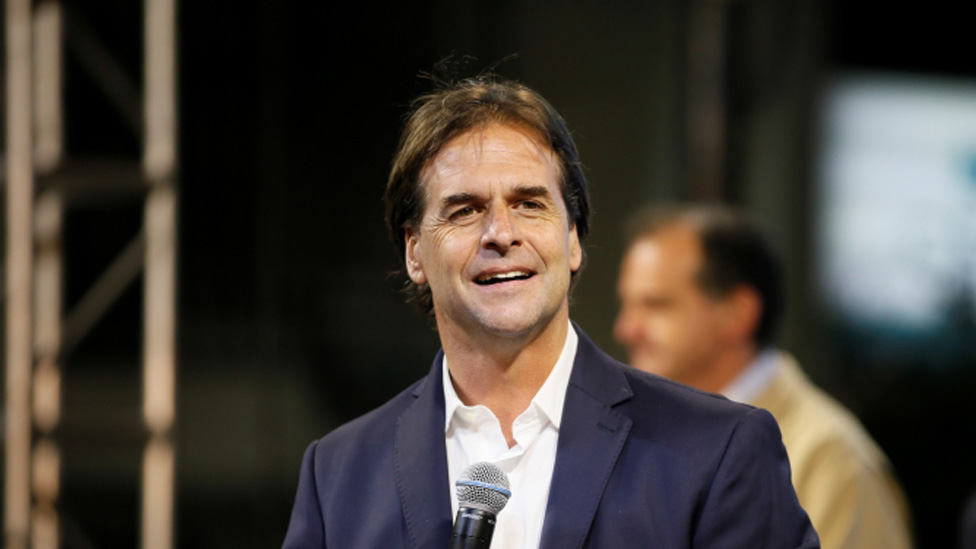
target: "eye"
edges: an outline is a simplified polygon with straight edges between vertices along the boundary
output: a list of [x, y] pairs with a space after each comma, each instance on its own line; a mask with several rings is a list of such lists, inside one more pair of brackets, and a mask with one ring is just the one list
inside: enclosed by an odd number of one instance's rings
[[472, 206], [464, 206], [455, 210], [451, 213], [449, 217], [451, 220], [455, 220], [470, 216], [476, 212], [475, 208]]
[[640, 304], [642, 309], [646, 312], [655, 311], [664, 311], [673, 308], [674, 300], [663, 296], [647, 296], [641, 300]]
[[541, 209], [545, 206], [541, 202], [534, 200], [525, 200], [520, 203], [520, 206], [524, 209], [533, 210]]

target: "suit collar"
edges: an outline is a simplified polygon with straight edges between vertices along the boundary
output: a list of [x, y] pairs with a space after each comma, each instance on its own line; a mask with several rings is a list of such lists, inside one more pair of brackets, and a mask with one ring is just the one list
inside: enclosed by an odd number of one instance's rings
[[617, 362], [599, 348], [582, 330], [579, 326], [573, 323], [574, 328], [579, 336], [579, 343], [573, 370], [570, 381], [570, 385], [575, 387], [607, 406], [614, 406], [631, 398], [633, 394], [629, 383], [624, 373], [626, 366]]
[[418, 385], [413, 394], [415, 400], [397, 419], [394, 454], [394, 465], [398, 492], [409, 536], [413, 546], [419, 548], [443, 546], [450, 538], [453, 522], [451, 515], [450, 491], [444, 435], [444, 403], [440, 369], [442, 353], [438, 353], [428, 376]]
[[567, 392], [559, 438], [556, 461], [552, 479], [540, 548], [558, 548], [581, 547], [584, 543], [609, 478], [629, 433], [632, 423], [630, 419], [614, 410], [614, 406], [631, 398], [633, 394], [622, 366], [601, 351], [578, 326], [574, 326], [580, 338], [576, 359]]

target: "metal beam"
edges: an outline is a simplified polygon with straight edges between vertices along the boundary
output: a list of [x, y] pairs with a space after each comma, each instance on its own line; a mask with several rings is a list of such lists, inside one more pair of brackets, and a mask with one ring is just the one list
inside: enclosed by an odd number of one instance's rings
[[177, 198], [175, 184], [177, 169], [176, 41], [176, 0], [145, 0], [145, 27], [146, 31], [144, 105], [145, 132], [143, 170], [150, 184], [145, 213], [146, 252], [144, 296], [144, 418], [151, 437], [144, 454], [141, 544], [144, 549], [169, 549], [173, 546], [175, 486], [174, 455], [172, 432], [175, 418], [176, 358], [176, 246]]
[[6, 135], [7, 157], [6, 344], [6, 401], [4, 525], [5, 547], [12, 549], [26, 549], [29, 542], [31, 495], [31, 392], [33, 308], [32, 273], [33, 258], [32, 219], [34, 208], [32, 93], [32, 13], [30, 0], [6, 0]]

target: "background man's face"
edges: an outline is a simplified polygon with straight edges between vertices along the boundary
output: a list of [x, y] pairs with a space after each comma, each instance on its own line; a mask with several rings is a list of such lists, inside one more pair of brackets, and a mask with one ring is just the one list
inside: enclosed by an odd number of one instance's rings
[[447, 143], [421, 174], [425, 195], [425, 208], [419, 229], [406, 231], [407, 272], [415, 283], [429, 283], [437, 322], [442, 335], [455, 328], [471, 334], [480, 330], [498, 336], [525, 334], [549, 324], [557, 314], [568, 315], [567, 298], [571, 272], [579, 269], [582, 255], [575, 227], [570, 224], [559, 186], [560, 168], [554, 153], [531, 133], [515, 127], [495, 124], [460, 135]]
[[699, 237], [689, 228], [678, 225], [662, 230], [636, 242], [628, 251], [622, 263], [618, 285], [618, 294], [621, 306], [614, 329], [615, 338], [627, 348], [631, 364], [635, 367], [691, 385], [712, 365], [723, 344], [721, 333], [722, 304], [704, 293], [696, 279], [702, 264], [702, 251]]

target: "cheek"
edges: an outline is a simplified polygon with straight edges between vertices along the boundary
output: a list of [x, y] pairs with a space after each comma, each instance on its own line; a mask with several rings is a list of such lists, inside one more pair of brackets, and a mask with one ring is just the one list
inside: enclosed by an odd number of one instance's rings
[[433, 271], [442, 275], [463, 271], [477, 249], [477, 238], [466, 230], [444, 230], [432, 234], [427, 246], [425, 258], [427, 263], [425, 266], [429, 276]]
[[713, 309], [706, 304], [699, 304], [687, 314], [685, 332], [690, 346], [699, 347], [705, 347], [710, 345], [717, 335], [717, 323]]
[[639, 328], [644, 340], [653, 346], [661, 348], [668, 347], [673, 345], [677, 334], [680, 333], [676, 319], [669, 311], [659, 310], [645, 312], [639, 320]]
[[700, 344], [702, 334], [708, 330], [705, 321], [700, 312], [688, 307], [676, 307], [659, 316], [658, 325], [658, 331], [661, 341], [668, 346], [674, 348], [685, 348], [694, 347]]
[[687, 322], [686, 319], [676, 314], [672, 314], [661, 320], [658, 332], [658, 338], [661, 345], [666, 348], [672, 350], [684, 348], [693, 343], [693, 338], [690, 333], [690, 327]]

